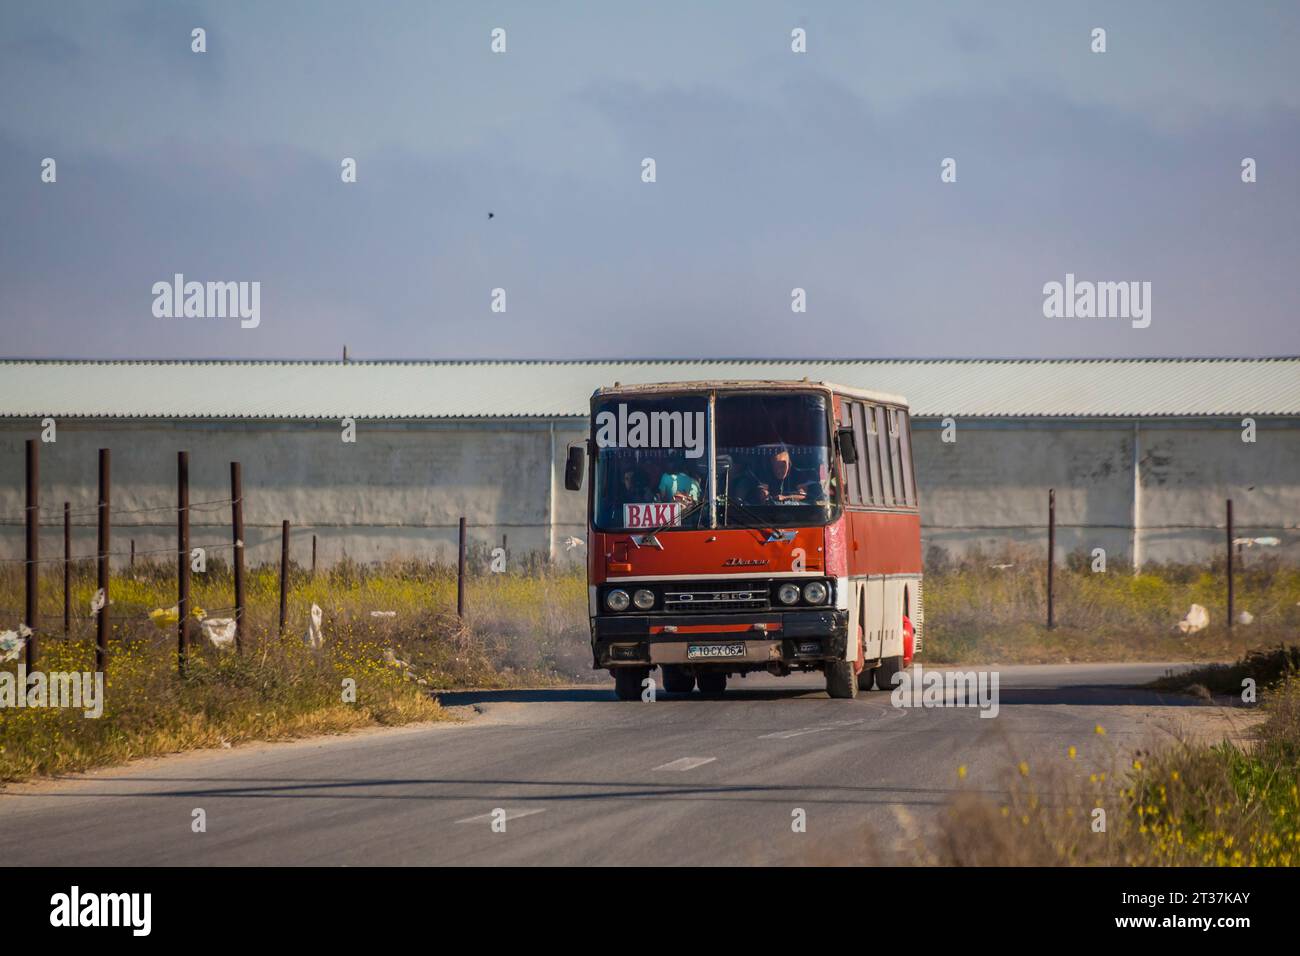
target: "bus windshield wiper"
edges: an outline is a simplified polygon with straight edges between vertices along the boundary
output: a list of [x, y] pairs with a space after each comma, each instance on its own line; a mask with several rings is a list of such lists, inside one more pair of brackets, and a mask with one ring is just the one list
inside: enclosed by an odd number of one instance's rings
[[[687, 516], [699, 510], [706, 502], [706, 498], [702, 497], [679, 512], [675, 519], [666, 522], [640, 535], [642, 539], [649, 538], [653, 539], [659, 533], [671, 527], [684, 521]], [[632, 535], [632, 540], [639, 548], [640, 544], [637, 540], [638, 535]]]
[[724, 502], [728, 508], [734, 507], [758, 526], [758, 530], [762, 530], [770, 537], [777, 536], [777, 529], [771, 527], [755, 510], [738, 500], [732, 501], [729, 496], [724, 496]]

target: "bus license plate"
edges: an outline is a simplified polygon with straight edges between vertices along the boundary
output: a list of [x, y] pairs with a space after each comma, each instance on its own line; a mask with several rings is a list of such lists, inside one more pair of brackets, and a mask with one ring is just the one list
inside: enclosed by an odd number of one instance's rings
[[745, 657], [745, 643], [740, 643], [727, 644], [687, 645], [687, 659], [705, 659]]

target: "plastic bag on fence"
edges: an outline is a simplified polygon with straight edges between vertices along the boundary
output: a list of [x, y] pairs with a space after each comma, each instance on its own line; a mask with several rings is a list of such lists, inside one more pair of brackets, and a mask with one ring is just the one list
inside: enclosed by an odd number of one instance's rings
[[[179, 617], [178, 605], [174, 605], [168, 609], [158, 608], [149, 612], [149, 619], [161, 630], [177, 624]], [[195, 607], [192, 612], [192, 616], [196, 619], [202, 621], [204, 614], [203, 608]]]
[[311, 609], [308, 629], [305, 640], [314, 649], [320, 649], [324, 643], [322, 626], [323, 618], [323, 610], [313, 602]]
[[1176, 626], [1176, 630], [1184, 634], [1197, 632], [1206, 628], [1209, 623], [1209, 616], [1206, 608], [1198, 604], [1192, 604], [1186, 616]]
[[236, 635], [236, 620], [232, 618], [209, 618], [201, 621], [201, 629], [204, 635], [214, 647], [220, 650], [228, 650], [234, 647]]
[[0, 663], [16, 660], [24, 649], [32, 631], [23, 623], [17, 632], [13, 631], [6, 631], [0, 632]]
[[98, 614], [104, 608], [107, 603], [107, 597], [104, 589], [100, 588], [96, 592], [91, 601], [90, 606], [90, 614], [92, 617]]

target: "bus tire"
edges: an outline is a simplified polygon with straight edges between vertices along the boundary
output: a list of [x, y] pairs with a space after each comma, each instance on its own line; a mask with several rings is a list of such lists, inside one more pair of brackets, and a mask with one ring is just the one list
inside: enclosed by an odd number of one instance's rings
[[854, 672], [854, 661], [827, 661], [824, 667], [827, 693], [831, 698], [844, 699], [855, 699], [858, 689], [858, 676]]
[[690, 693], [695, 689], [696, 677], [692, 669], [683, 665], [661, 665], [663, 688], [666, 692], [686, 694]]
[[614, 668], [615, 692], [618, 699], [624, 701], [636, 701], [641, 699], [643, 681], [649, 674], [649, 668], [625, 667]]
[[699, 689], [702, 694], [715, 695], [720, 695], [724, 693], [727, 682], [727, 673], [712, 671], [701, 671], [696, 677]]
[[879, 666], [876, 671], [876, 685], [878, 690], [885, 691], [894, 691], [894, 677], [904, 671], [903, 658], [899, 656], [882, 658]]

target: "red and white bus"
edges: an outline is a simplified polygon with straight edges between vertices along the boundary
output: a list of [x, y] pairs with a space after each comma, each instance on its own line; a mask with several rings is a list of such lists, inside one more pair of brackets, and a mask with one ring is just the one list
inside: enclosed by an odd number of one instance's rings
[[923, 619], [920, 525], [908, 406], [900, 396], [807, 381], [712, 381], [599, 388], [592, 397], [590, 437], [569, 447], [565, 487], [577, 491], [588, 478], [588, 583], [593, 667], [611, 670], [619, 699], [639, 700], [654, 667], [661, 670], [661, 688], [671, 693], [722, 694], [731, 675], [822, 671], [831, 697], [853, 698], [859, 689], [887, 689], [921, 646]]

